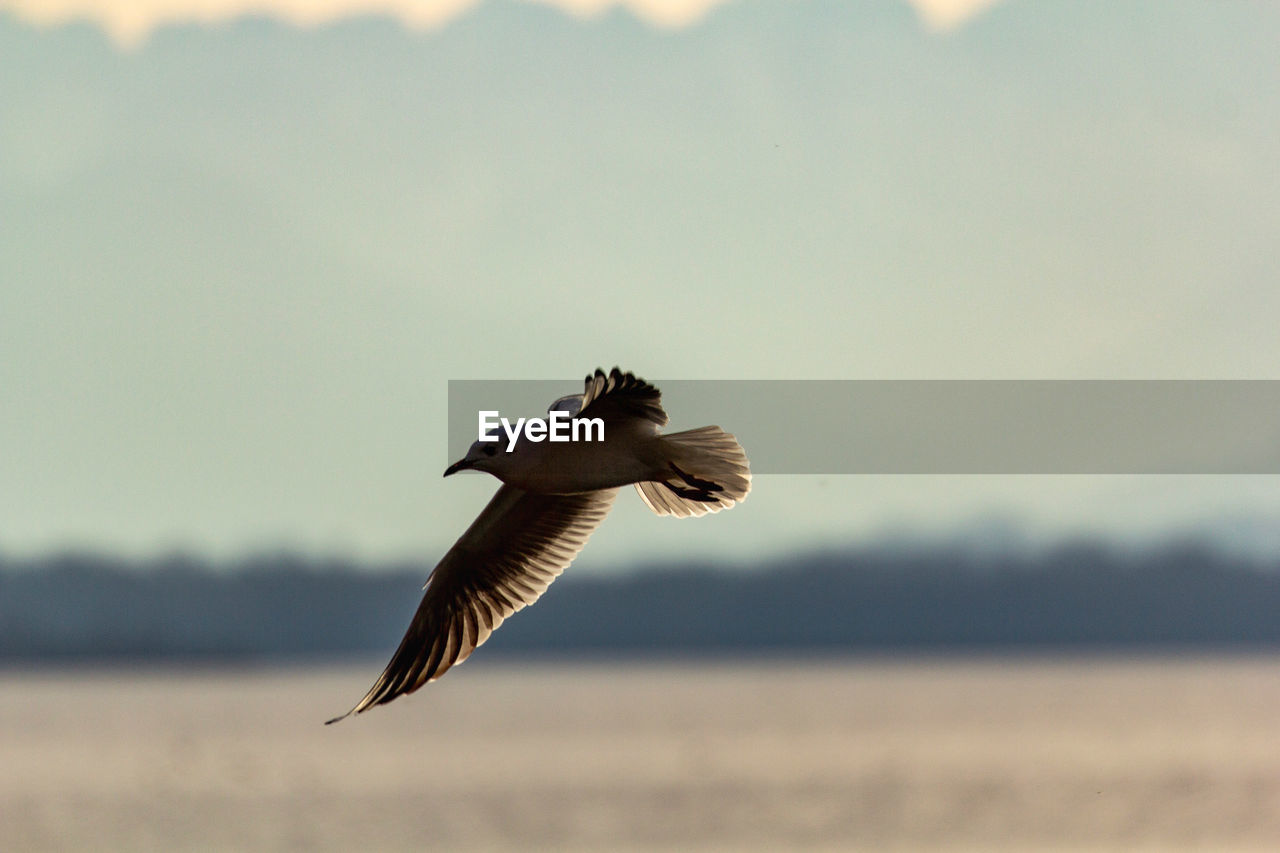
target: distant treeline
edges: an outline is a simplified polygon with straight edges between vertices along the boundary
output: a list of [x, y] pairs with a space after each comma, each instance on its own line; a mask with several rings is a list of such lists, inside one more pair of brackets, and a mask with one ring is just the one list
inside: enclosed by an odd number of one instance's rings
[[[1081, 541], [1028, 553], [987, 553], [945, 548], [918, 551], [884, 548], [815, 553], [757, 566], [729, 567], [706, 563], [639, 569], [617, 577], [568, 573], [536, 605], [511, 618], [486, 646], [485, 655], [521, 653], [662, 655], [827, 652], [1127, 649], [1185, 647], [1280, 648], [1280, 561], [1258, 562], [1191, 542], [1140, 551]], [[389, 653], [398, 641], [419, 599], [429, 567], [416, 565], [369, 567], [289, 556], [258, 557], [229, 566], [212, 566], [181, 556], [139, 564], [84, 554], [21, 561], [0, 559], [0, 662], [97, 659], [300, 659]]]

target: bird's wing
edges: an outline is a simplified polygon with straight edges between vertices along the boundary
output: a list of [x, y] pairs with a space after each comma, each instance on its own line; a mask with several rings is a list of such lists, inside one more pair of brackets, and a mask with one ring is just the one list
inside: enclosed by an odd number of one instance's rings
[[670, 421], [661, 404], [661, 395], [658, 389], [629, 372], [623, 373], [615, 366], [607, 376], [598, 368], [593, 375], [586, 376], [583, 400], [577, 418], [601, 418], [606, 422], [635, 418], [651, 422], [660, 428]]
[[372, 688], [349, 713], [329, 723], [416, 690], [470, 656], [509, 615], [534, 602], [574, 559], [611, 507], [618, 490], [612, 489], [577, 494], [555, 495], [529, 493], [504, 484], [468, 529], [441, 560], [428, 579], [423, 598], [400, 645]]
[[560, 397], [549, 406], [548, 414], [555, 411], [564, 411], [568, 413], [572, 416], [576, 416], [580, 411], [582, 407], [584, 395], [578, 394]]

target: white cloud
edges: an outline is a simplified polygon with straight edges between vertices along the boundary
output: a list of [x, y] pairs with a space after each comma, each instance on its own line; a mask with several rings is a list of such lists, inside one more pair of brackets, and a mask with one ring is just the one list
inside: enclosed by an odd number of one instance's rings
[[625, 7], [641, 19], [656, 25], [675, 28], [686, 26], [699, 20], [711, 9], [729, 2], [729, 0], [530, 0], [534, 2], [559, 8], [578, 17], [591, 17], [602, 13], [613, 7]]
[[211, 24], [253, 15], [273, 17], [299, 26], [314, 26], [357, 15], [388, 15], [416, 28], [436, 28], [476, 5], [481, 0], [135, 0], [126, 4], [113, 0], [0, 0], [0, 7], [12, 10], [20, 18], [39, 25], [57, 25], [77, 20], [86, 20], [100, 25], [119, 46], [132, 47], [141, 43], [158, 27], [173, 24]]
[[[361, 15], [385, 15], [416, 29], [439, 28], [484, 0], [131, 0], [0, 0], [0, 9], [14, 12], [19, 18], [38, 25], [51, 26], [82, 19], [99, 24], [122, 48], [140, 45], [156, 28], [172, 24], [211, 24], [249, 16], [268, 16], [300, 26], [314, 26]], [[525, 0], [555, 7], [577, 17], [590, 18], [620, 6], [655, 26], [677, 28], [690, 25], [731, 0]], [[940, 31], [952, 29], [993, 4], [997, 0], [907, 0], [928, 28]]]
[[936, 31], [943, 31], [953, 29], [968, 21], [995, 4], [999, 0], [907, 0], [927, 26]]

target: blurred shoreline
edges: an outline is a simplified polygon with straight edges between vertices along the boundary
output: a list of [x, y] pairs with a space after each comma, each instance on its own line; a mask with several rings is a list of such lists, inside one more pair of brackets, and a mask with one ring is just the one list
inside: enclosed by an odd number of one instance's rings
[[[568, 572], [536, 605], [510, 619], [483, 649], [484, 658], [722, 660], [785, 657], [1083, 655], [1271, 653], [1280, 647], [1280, 559], [1238, 556], [1193, 540], [1133, 550], [1097, 541], [1076, 541], [1048, 547], [999, 549], [953, 546], [814, 551], [775, 565], [692, 563], [644, 567], [613, 576]], [[220, 567], [182, 556], [137, 563], [80, 553], [18, 563], [0, 559], [0, 666], [150, 663], [213, 666], [327, 662], [381, 657], [394, 648], [418, 603], [428, 566], [400, 565], [389, 571], [371, 571], [355, 563], [280, 555]]]

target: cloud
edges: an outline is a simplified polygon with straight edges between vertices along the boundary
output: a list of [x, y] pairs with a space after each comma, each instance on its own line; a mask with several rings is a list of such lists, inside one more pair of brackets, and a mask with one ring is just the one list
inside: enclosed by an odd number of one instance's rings
[[[485, 0], [134, 0], [126, 3], [119, 0], [0, 0], [0, 7], [35, 25], [54, 26], [82, 19], [98, 24], [120, 47], [137, 47], [157, 28], [173, 24], [212, 24], [250, 16], [267, 16], [299, 26], [314, 26], [361, 15], [389, 16], [414, 29], [433, 29], [444, 25]], [[678, 28], [697, 22], [713, 9], [731, 0], [524, 0], [557, 8], [577, 17], [591, 18], [618, 6], [627, 9], [642, 20], [659, 27]], [[943, 31], [954, 28], [996, 2], [992, 0], [906, 0], [930, 29]]]
[[578, 17], [592, 17], [602, 13], [613, 7], [625, 7], [639, 18], [659, 26], [678, 28], [694, 23], [706, 15], [711, 9], [729, 2], [729, 0], [530, 0], [538, 3], [559, 8]]
[[934, 31], [944, 31], [956, 28], [994, 5], [998, 0], [907, 0], [925, 24]]
[[358, 15], [383, 15], [392, 17], [413, 28], [428, 29], [443, 25], [477, 4], [481, 0], [135, 0], [125, 3], [114, 0], [0, 0], [0, 8], [10, 9], [20, 18], [38, 25], [52, 26], [85, 19], [100, 26], [122, 47], [133, 47], [142, 43], [158, 27], [175, 24], [213, 24], [250, 16], [272, 17], [299, 26], [315, 26]]

